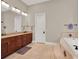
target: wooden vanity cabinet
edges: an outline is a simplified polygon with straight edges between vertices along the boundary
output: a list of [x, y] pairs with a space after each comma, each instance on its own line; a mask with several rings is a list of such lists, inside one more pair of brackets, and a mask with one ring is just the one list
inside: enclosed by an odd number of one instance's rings
[[21, 48], [27, 45], [32, 42], [32, 34], [30, 32], [29, 34], [25, 34], [16, 36], [9, 37], [7, 38], [1, 39], [1, 58], [3, 58], [7, 56]]
[[32, 42], [32, 33], [31, 33], [27, 35], [26, 35], [28, 43], [27, 41], [27, 45], [28, 44]]
[[16, 36], [15, 38], [16, 40], [15, 39], [16, 50], [20, 49], [22, 46], [22, 35], [18, 36]]
[[1, 58], [6, 57], [8, 54], [8, 42], [4, 42], [4, 40], [2, 40], [1, 43]]
[[16, 37], [9, 37], [8, 40], [8, 54], [10, 54], [16, 51], [16, 43], [15, 45], [16, 41]]
[[23, 35], [22, 40], [22, 46], [28, 45], [28, 44], [32, 42], [32, 33], [28, 34]]
[[15, 41], [14, 37], [10, 37], [8, 38], [2, 39], [1, 42], [1, 58], [3, 58], [12, 53], [15, 51]]
[[23, 36], [22, 34], [22, 46], [23, 48], [26, 44], [27, 46], [27, 37], [25, 33]]

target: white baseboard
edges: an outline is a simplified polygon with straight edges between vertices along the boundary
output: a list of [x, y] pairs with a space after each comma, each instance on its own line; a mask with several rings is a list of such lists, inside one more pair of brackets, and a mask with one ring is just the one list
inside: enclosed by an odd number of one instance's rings
[[46, 42], [42, 42], [32, 41], [32, 43], [44, 43]]
[[45, 42], [46, 45], [57, 45], [57, 43], [51, 42]]
[[32, 41], [32, 43], [35, 43], [35, 41]]
[[[45, 43], [47, 45], [57, 45], [57, 43], [51, 42], [39, 42], [41, 43]], [[32, 41], [32, 43], [38, 43], [36, 41]]]

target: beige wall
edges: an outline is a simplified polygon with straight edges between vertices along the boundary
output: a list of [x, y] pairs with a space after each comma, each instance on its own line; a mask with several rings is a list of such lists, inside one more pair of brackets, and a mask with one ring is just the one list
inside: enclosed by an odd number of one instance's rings
[[28, 8], [29, 7], [20, 0], [4, 0], [5, 2], [9, 4], [9, 5], [17, 8], [21, 10], [22, 11], [27, 12]]
[[[35, 20], [34, 17], [35, 17], [34, 14], [40, 12], [45, 12], [46, 14], [46, 41], [49, 42], [58, 42], [60, 37], [61, 37], [61, 33], [70, 31], [68, 30], [67, 29], [64, 25], [65, 24], [73, 23], [73, 24], [77, 23], [77, 0], [52, 0], [51, 2], [39, 4], [31, 6], [30, 5], [29, 12], [30, 16], [31, 14], [31, 18], [32, 22], [31, 20], [33, 27], [34, 25]], [[33, 31], [34, 33], [34, 28]]]

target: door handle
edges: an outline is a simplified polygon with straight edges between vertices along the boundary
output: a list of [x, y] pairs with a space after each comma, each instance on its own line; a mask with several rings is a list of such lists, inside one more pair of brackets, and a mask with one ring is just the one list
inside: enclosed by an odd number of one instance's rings
[[45, 34], [45, 31], [43, 31], [43, 34]]

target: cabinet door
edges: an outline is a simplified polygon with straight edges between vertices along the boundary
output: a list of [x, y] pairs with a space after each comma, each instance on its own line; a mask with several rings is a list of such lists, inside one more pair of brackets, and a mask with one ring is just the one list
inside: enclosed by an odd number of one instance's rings
[[8, 52], [8, 43], [7, 42], [5, 43], [2, 39], [1, 41], [1, 58], [3, 58], [9, 54], [7, 54]]
[[8, 53], [10, 54], [14, 52], [15, 51], [16, 51], [15, 39], [16, 41], [15, 37], [11, 37], [9, 38], [8, 39]]
[[28, 45], [27, 44], [27, 39], [26, 35], [22, 35], [22, 46]]
[[22, 36], [20, 35], [21, 36], [16, 36], [15, 44], [16, 46], [16, 50], [22, 47]]
[[28, 34], [27, 35], [27, 42], [28, 44], [32, 42], [32, 33]]
[[23, 38], [22, 36], [23, 39], [22, 38], [23, 45], [24, 46], [25, 46], [32, 42], [32, 33], [27, 34], [23, 35]]

